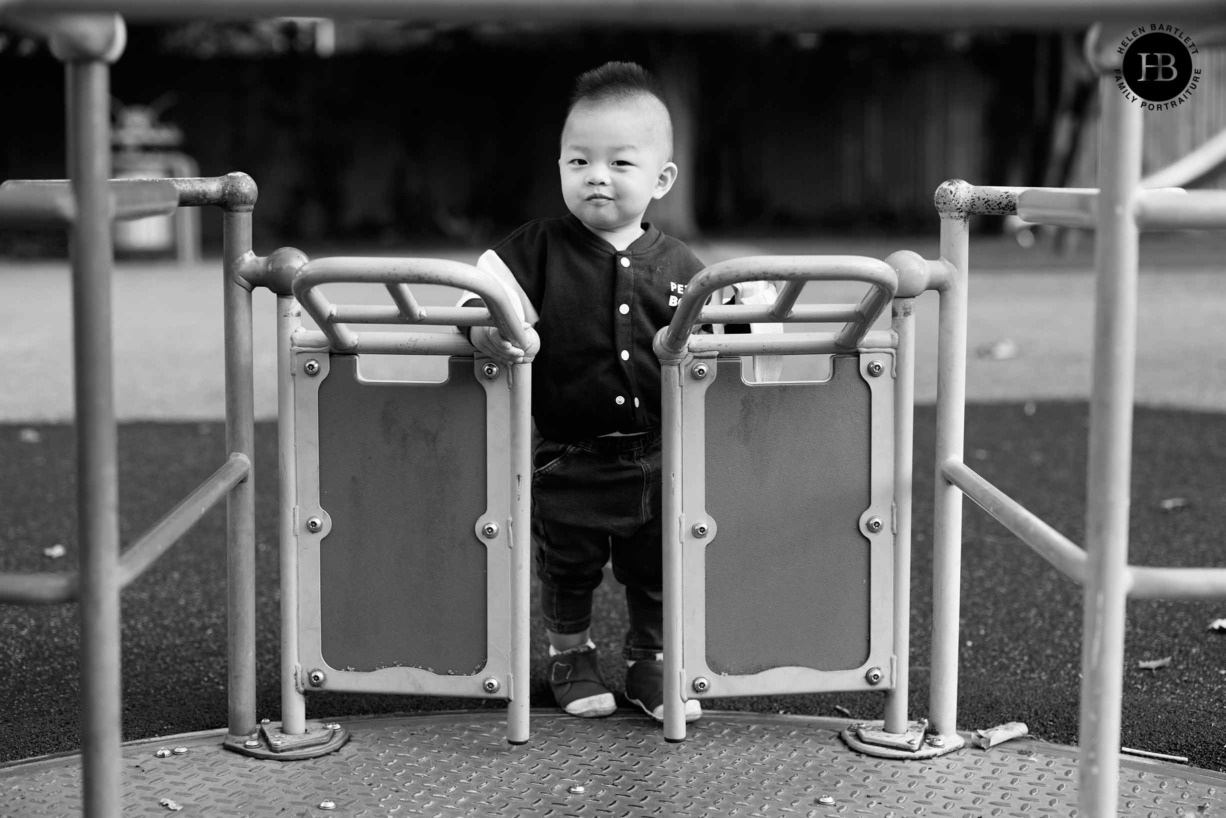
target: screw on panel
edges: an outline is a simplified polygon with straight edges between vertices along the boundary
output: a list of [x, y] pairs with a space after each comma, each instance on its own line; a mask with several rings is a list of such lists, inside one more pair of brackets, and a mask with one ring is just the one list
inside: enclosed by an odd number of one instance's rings
[[885, 369], [884, 364], [878, 360], [873, 360], [867, 365], [867, 370], [871, 377], [876, 377], [882, 375]]
[[312, 533], [317, 533], [323, 529], [323, 522], [321, 518], [317, 517], [312, 517], [307, 520], [306, 525], [307, 530]]
[[696, 363], [691, 369], [691, 373], [694, 378], [700, 380], [706, 377], [709, 372], [709, 367], [704, 363]]
[[828, 795], [824, 795], [817, 799], [817, 804], [825, 806], [831, 806], [836, 803], [833, 797]]
[[323, 685], [326, 680], [326, 675], [322, 670], [314, 669], [309, 672], [308, 679], [311, 685], [318, 687]]
[[188, 753], [188, 748], [183, 746], [176, 746], [172, 751], [174, 755], [184, 755]]
[[933, 734], [926, 738], [926, 743], [930, 746], [938, 748], [945, 746], [945, 741], [942, 736]]
[[488, 694], [493, 694], [498, 692], [500, 688], [500, 683], [498, 679], [490, 677], [484, 680], [482, 684], [483, 690]]
[[171, 750], [167, 748], [160, 748], [155, 751], [155, 757], [160, 758], [166, 758], [171, 756]]
[[326, 811], [334, 811], [337, 807], [335, 801], [329, 800], [322, 800], [319, 805], [319, 809]]
[[878, 667], [873, 667], [868, 670], [865, 675], [865, 678], [870, 685], [877, 685], [883, 680], [884, 676], [883, 671]]
[[705, 522], [697, 522], [692, 527], [692, 532], [695, 537], [701, 538], [706, 537], [709, 532], [709, 525]]
[[258, 748], [260, 745], [260, 740], [252, 738], [254, 739], [249, 739], [244, 742], [244, 746], [248, 748]]
[[318, 360], [314, 359], [310, 359], [303, 364], [303, 369], [306, 374], [313, 377], [319, 374], [321, 370], [321, 366]]
[[696, 693], [706, 693], [710, 688], [710, 683], [708, 679], [704, 677], [697, 677], [692, 683], [692, 687]]
[[498, 377], [500, 371], [499, 366], [491, 362], [484, 363], [484, 365], [482, 370], [484, 375], [487, 379], [494, 379]]
[[341, 729], [341, 725], [338, 723], [326, 723], [326, 728], [332, 731], [336, 731]]
[[573, 785], [567, 788], [570, 794], [584, 794], [586, 790], [583, 785]]
[[883, 529], [884, 525], [883, 520], [879, 517], [872, 517], [867, 521], [866, 526], [869, 531], [873, 533], [878, 533]]
[[499, 528], [497, 524], [492, 522], [489, 522], [484, 525], [482, 529], [482, 533], [486, 538], [491, 539], [497, 536], [499, 532]]

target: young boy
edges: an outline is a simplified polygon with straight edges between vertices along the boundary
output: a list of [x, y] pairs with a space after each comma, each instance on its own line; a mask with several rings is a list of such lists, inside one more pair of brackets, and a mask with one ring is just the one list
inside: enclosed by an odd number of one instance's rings
[[[649, 74], [636, 64], [612, 62], [583, 74], [577, 80], [561, 136], [559, 165], [562, 195], [571, 215], [527, 223], [481, 257], [478, 265], [504, 280], [512, 276], [527, 296], [526, 318], [534, 322], [542, 344], [533, 364], [533, 416], [541, 439], [534, 452], [533, 527], [550, 657], [548, 679], [558, 705], [579, 717], [605, 717], [616, 710], [615, 699], [602, 678], [590, 632], [593, 593], [611, 556], [614, 575], [624, 587], [630, 622], [624, 645], [627, 698], [659, 721], [663, 721], [660, 366], [651, 344], [657, 331], [668, 324], [688, 281], [705, 266], [683, 245], [642, 220], [650, 203], [669, 193], [679, 170], [672, 161], [672, 127], [669, 112]], [[478, 327], [469, 334], [473, 344], [485, 354], [512, 361], [524, 354], [492, 328]], [[699, 702], [690, 699], [685, 710], [688, 722], [701, 717]]]

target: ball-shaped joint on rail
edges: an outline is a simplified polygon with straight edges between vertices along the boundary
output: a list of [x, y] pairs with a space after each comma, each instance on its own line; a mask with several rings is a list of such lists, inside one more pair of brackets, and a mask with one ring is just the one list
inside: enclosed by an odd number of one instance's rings
[[956, 178], [942, 183], [934, 193], [934, 204], [942, 218], [966, 218], [971, 211], [975, 188], [968, 182]]
[[309, 256], [294, 247], [282, 247], [272, 252], [265, 260], [263, 266], [263, 274], [249, 277], [250, 282], [255, 286], [264, 286], [276, 295], [283, 296], [292, 296], [292, 283], [299, 270], [309, 261]]
[[231, 172], [222, 177], [222, 185], [220, 206], [226, 211], [237, 212], [248, 212], [253, 210], [258, 197], [258, 187], [252, 177], [242, 172]]
[[896, 272], [898, 279], [898, 285], [894, 298], [913, 298], [925, 292], [931, 286], [930, 273], [930, 265], [920, 254], [909, 250], [900, 250], [887, 257], [884, 261]]

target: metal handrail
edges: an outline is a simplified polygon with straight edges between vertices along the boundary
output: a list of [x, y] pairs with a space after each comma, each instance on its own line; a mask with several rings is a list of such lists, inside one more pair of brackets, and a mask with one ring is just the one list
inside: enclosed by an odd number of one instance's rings
[[[67, 180], [8, 180], [0, 185], [0, 223], [70, 224], [76, 219], [76, 207], [71, 182]], [[110, 179], [107, 185], [111, 219], [124, 221], [171, 214], [179, 206], [179, 194], [172, 182], [165, 179]]]
[[[690, 281], [669, 325], [656, 334], [657, 350], [666, 356], [677, 356], [692, 345], [691, 335], [695, 327], [705, 323], [794, 322], [800, 320], [848, 320], [833, 342], [838, 350], [851, 350], [859, 345], [898, 289], [898, 272], [886, 262], [866, 256], [752, 256], [732, 259], [711, 265], [699, 273]], [[860, 281], [870, 284], [870, 291], [849, 310], [840, 304], [819, 311], [798, 311], [792, 306], [807, 281]], [[709, 295], [740, 282], [758, 280], [783, 281], [785, 285], [776, 303], [784, 302], [779, 309], [756, 306], [731, 306], [703, 309]]]
[[[313, 260], [303, 265], [293, 277], [292, 292], [337, 351], [350, 352], [462, 354], [472, 349], [462, 337], [381, 332], [357, 333], [350, 328], [350, 323], [387, 323], [444, 326], [473, 326], [494, 324], [503, 335], [525, 351], [530, 359], [540, 346], [534, 330], [521, 319], [510, 294], [497, 280], [474, 266], [451, 260], [422, 258], [333, 257]], [[385, 285], [395, 303], [394, 307], [383, 307], [334, 305], [323, 293], [320, 286], [331, 283], [367, 283]], [[421, 308], [411, 294], [408, 284], [440, 285], [473, 292], [485, 302], [485, 307]]]
[[[126, 587], [146, 571], [209, 511], [228, 496], [231, 489], [251, 474], [251, 463], [246, 455], [236, 453], [121, 554], [118, 571], [120, 588]], [[80, 586], [80, 574], [76, 571], [57, 573], [0, 573], [0, 604], [52, 604], [76, 601]]]

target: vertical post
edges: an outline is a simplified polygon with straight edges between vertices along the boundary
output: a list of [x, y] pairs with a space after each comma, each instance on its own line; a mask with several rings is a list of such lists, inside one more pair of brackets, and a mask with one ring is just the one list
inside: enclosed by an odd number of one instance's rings
[[686, 736], [683, 689], [683, 626], [682, 527], [682, 416], [681, 371], [680, 361], [662, 362], [662, 475], [663, 487], [662, 508], [664, 648], [664, 736], [667, 741], [682, 741]]
[[1087, 482], [1086, 542], [1088, 566], [1084, 597], [1080, 740], [1080, 769], [1079, 814], [1091, 818], [1114, 816], [1117, 808], [1122, 670], [1128, 578], [1127, 574], [1137, 300], [1138, 246], [1139, 233], [1133, 213], [1140, 175], [1142, 139], [1141, 110], [1119, 93], [1109, 75], [1099, 80], [1102, 105], [1096, 247], [1096, 295]]
[[530, 629], [531, 547], [531, 408], [532, 370], [530, 362], [511, 366], [511, 456], [513, 503], [510, 531], [511, 552], [511, 632], [512, 648], [511, 671], [512, 675], [511, 696], [508, 706], [508, 742], [515, 744], [526, 743], [529, 734]]
[[109, 66], [100, 59], [76, 59], [66, 64], [68, 168], [73, 184], [76, 212], [71, 244], [78, 483], [77, 494], [79, 538], [81, 547], [79, 614], [80, 618], [81, 691], [84, 810], [92, 818], [118, 818], [121, 813], [121, 674], [117, 440], [113, 377], [112, 292], [113, 247], [108, 179], [110, 175]]
[[[230, 736], [245, 736], [256, 729], [255, 698], [255, 586], [254, 471], [230, 492], [227, 505], [228, 631], [228, 732]], [[223, 277], [227, 449], [229, 453], [243, 453], [254, 465], [254, 402], [251, 293], [240, 274], [240, 261], [251, 249], [252, 206], [228, 204], [223, 213], [224, 242]]]
[[298, 576], [296, 522], [298, 503], [296, 433], [294, 405], [292, 339], [294, 331], [300, 326], [301, 307], [291, 295], [277, 295], [278, 443], [279, 507], [279, 541], [281, 584], [281, 709], [282, 731], [288, 735], [301, 735], [306, 733], [306, 697], [298, 687]]
[[898, 298], [893, 301], [892, 329], [897, 336], [894, 433], [895, 439], [894, 475], [895, 531], [894, 570], [894, 638], [895, 652], [894, 685], [887, 695], [884, 724], [885, 732], [900, 734], [908, 730], [909, 682], [911, 533], [914, 411], [914, 298]]
[[949, 182], [938, 191], [938, 202], [943, 191], [948, 194], [941, 208], [941, 256], [953, 266], [947, 286], [940, 291], [938, 338], [937, 415], [935, 455], [936, 480], [934, 520], [933, 629], [931, 655], [930, 712], [931, 730], [940, 736], [955, 734], [957, 712], [961, 550], [962, 493], [942, 476], [941, 467], [948, 462], [962, 462], [964, 449], [969, 221], [967, 211], [971, 186], [964, 182]]

